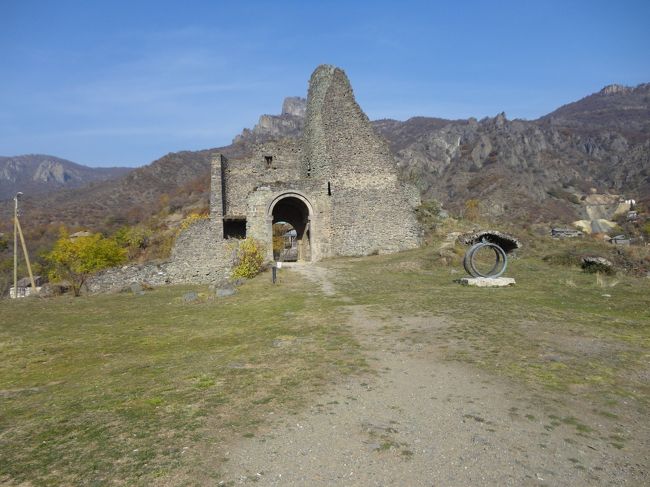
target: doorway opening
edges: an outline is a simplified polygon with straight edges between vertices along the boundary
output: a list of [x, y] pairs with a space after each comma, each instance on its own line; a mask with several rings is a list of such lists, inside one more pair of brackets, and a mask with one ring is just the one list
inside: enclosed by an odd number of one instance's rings
[[304, 199], [297, 195], [288, 195], [277, 199], [271, 208], [273, 239], [273, 251], [275, 260], [296, 261], [311, 261], [311, 246], [310, 209]]
[[294, 262], [298, 260], [298, 251], [297, 232], [293, 226], [287, 222], [281, 222], [273, 223], [273, 257], [275, 261], [284, 262]]

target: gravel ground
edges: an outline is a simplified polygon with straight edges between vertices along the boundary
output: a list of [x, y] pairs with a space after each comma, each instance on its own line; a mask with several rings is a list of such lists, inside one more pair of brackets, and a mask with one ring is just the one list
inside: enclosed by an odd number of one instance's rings
[[[381, 486], [558, 485], [583, 486], [606, 485], [647, 485], [650, 481], [648, 475], [647, 424], [640, 424], [636, 436], [641, 438], [638, 449], [617, 450], [600, 437], [583, 433], [570, 421], [560, 418], [585, 417], [585, 412], [564, 402], [533, 395], [525, 389], [470, 366], [444, 360], [434, 344], [414, 343], [405, 338], [410, 331], [427, 332], [446, 326], [441, 318], [421, 316], [374, 319], [363, 306], [346, 306], [350, 314], [350, 325], [366, 350], [374, 372], [364, 377], [354, 377], [334, 386], [326, 395], [314, 398], [310, 409], [298, 415], [282, 417], [269, 416], [269, 425], [255, 436], [233, 443], [227, 454], [221, 485], [240, 485], [254, 482], [258, 485], [343, 486]], [[325, 294], [334, 295], [334, 286], [327, 279], [327, 269], [311, 266], [295, 270], [321, 283]], [[590, 424], [597, 424], [598, 418], [590, 417]]]

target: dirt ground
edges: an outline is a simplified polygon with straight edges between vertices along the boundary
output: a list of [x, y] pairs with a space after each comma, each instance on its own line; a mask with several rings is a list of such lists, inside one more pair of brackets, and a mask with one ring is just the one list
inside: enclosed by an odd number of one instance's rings
[[[361, 377], [355, 376], [335, 385], [323, 396], [314, 398], [309, 409], [298, 415], [269, 416], [268, 426], [254, 437], [233, 443], [226, 454], [227, 460], [220, 485], [240, 485], [254, 482], [258, 485], [433, 486], [501, 485], [557, 485], [583, 486], [606, 485], [648, 485], [648, 424], [643, 418], [626, 422], [601, 418], [577, 404], [550, 394], [539, 394], [470, 365], [444, 360], [440, 347], [445, 345], [434, 339], [413, 341], [410, 336], [433, 336], [447, 325], [444, 318], [422, 315], [407, 316], [381, 315], [351, 303], [344, 307], [350, 316], [349, 323], [365, 350], [374, 372]], [[297, 267], [291, 270], [320, 283], [322, 293], [335, 297], [336, 289], [325, 267]], [[622, 435], [632, 442], [626, 449], [613, 448], [611, 439]], [[598, 427], [598, 434], [591, 434], [576, 417]]]

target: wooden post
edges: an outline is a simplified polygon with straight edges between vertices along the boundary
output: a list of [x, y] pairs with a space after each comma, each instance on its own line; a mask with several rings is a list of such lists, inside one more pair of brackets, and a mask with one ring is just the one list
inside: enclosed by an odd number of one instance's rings
[[[17, 219], [16, 215], [17, 211], [16, 209], [14, 216], [14, 257], [13, 277], [14, 283], [13, 290], [14, 294], [14, 298], [18, 298], [17, 291], [17, 251], [18, 253], [17, 244], [18, 240], [17, 233]], [[17, 201], [16, 204], [17, 206]]]
[[17, 227], [21, 242], [21, 243], [25, 257], [29, 275], [32, 288], [32, 292], [35, 293], [36, 291], [35, 281], [34, 280], [30, 262], [27, 249], [21, 227], [17, 216], [15, 219], [15, 223]]

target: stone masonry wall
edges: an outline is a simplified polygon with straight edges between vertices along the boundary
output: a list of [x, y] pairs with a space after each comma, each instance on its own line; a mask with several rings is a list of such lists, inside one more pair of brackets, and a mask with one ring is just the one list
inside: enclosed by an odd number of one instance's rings
[[[248, 195], [257, 189], [278, 182], [295, 181], [300, 173], [301, 155], [301, 146], [294, 141], [289, 139], [279, 140], [258, 145], [253, 148], [250, 158], [236, 160], [230, 159], [226, 161], [224, 171], [225, 185], [225, 216], [231, 217], [236, 216], [245, 216], [247, 209], [246, 202]], [[270, 167], [266, 163], [265, 156], [273, 157]]]
[[318, 175], [320, 179], [327, 178], [331, 192], [330, 255], [365, 255], [376, 252], [393, 252], [417, 247], [421, 241], [421, 231], [413, 210], [419, 203], [416, 189], [402, 184], [398, 180], [396, 163], [386, 142], [375, 133], [367, 117], [356, 102], [348, 78], [342, 70], [329, 66], [320, 66], [312, 77], [307, 111], [308, 116], [303, 143], [305, 158], [325, 158], [304, 162], [313, 175]]
[[227, 240], [223, 239], [220, 225], [209, 218], [195, 223], [178, 236], [174, 245], [170, 262], [167, 266], [167, 271], [171, 283], [208, 283], [217, 282], [230, 276], [232, 264], [232, 244]]
[[134, 283], [156, 286], [170, 284], [193, 283], [215, 283], [229, 277], [232, 269], [233, 252], [237, 245], [237, 241], [223, 240], [220, 225], [210, 218], [195, 223], [178, 236], [173, 249], [170, 261], [158, 264], [130, 265], [108, 269], [92, 277], [87, 284], [88, 291], [92, 293], [105, 292], [117, 292]]
[[331, 66], [319, 66], [312, 75], [309, 82], [308, 100], [306, 112], [306, 120], [303, 132], [303, 152], [304, 156], [302, 176], [316, 179], [327, 180], [331, 178], [331, 167], [334, 162], [327, 149], [326, 138], [326, 123], [323, 119], [323, 110], [330, 78], [335, 68]]
[[119, 292], [133, 283], [144, 284], [151, 286], [159, 286], [171, 283], [170, 278], [167, 272], [167, 263], [159, 264], [129, 265], [107, 269], [101, 272], [89, 279], [86, 285], [87, 290], [91, 293], [110, 292]]

